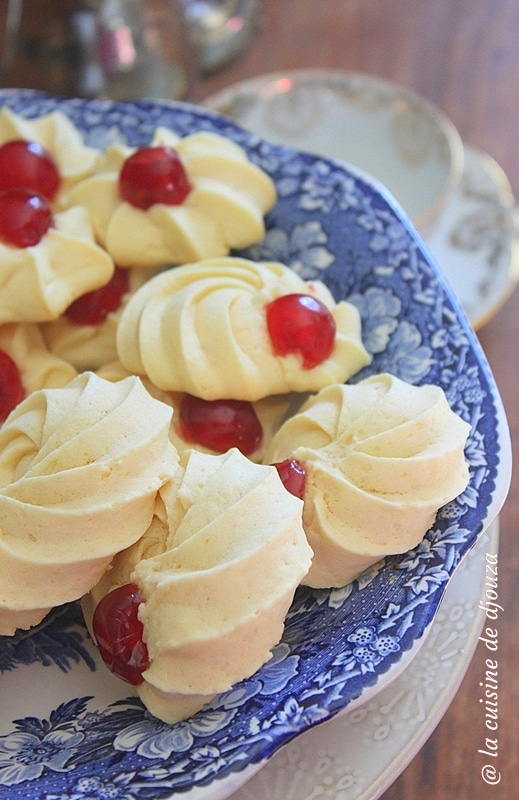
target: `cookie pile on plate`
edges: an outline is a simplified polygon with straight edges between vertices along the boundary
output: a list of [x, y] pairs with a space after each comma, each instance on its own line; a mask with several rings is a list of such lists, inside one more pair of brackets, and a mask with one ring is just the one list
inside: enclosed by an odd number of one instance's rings
[[219, 135], [200, 131], [182, 138], [160, 127], [148, 147], [112, 145], [103, 151], [87, 146], [68, 118], [59, 112], [31, 120], [0, 109], [0, 430], [0, 635], [36, 625], [53, 606], [81, 598], [86, 621], [108, 667], [135, 688], [152, 713], [170, 722], [185, 718], [266, 662], [283, 632], [284, 619], [299, 584], [322, 588], [342, 586], [387, 554], [404, 552], [419, 543], [440, 507], [458, 495], [469, 481], [463, 450], [470, 427], [452, 412], [441, 389], [431, 386], [414, 387], [390, 375], [378, 375], [350, 386], [347, 381], [370, 362], [357, 309], [345, 300], [336, 301], [323, 282], [305, 281], [285, 264], [236, 258], [231, 252], [261, 241], [265, 233], [264, 216], [276, 203], [275, 185], [238, 145]]

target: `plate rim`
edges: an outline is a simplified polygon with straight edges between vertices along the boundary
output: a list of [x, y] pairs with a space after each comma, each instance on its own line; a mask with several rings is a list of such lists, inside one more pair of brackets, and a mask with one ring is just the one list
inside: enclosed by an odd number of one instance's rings
[[[492, 391], [492, 400], [497, 415], [498, 427], [495, 440], [499, 442], [500, 454], [500, 460], [505, 462], [505, 472], [500, 473], [501, 478], [499, 498], [496, 493], [496, 477], [494, 474], [494, 486], [491, 502], [488, 507], [484, 521], [486, 528], [499, 511], [509, 489], [504, 487], [511, 477], [511, 463], [509, 463], [511, 446], [506, 418], [500, 397], [497, 388], [493, 383], [492, 374], [481, 349], [478, 344], [459, 302], [441, 276], [434, 274], [456, 313], [479, 359], [478, 363], [483, 374]], [[129, 103], [102, 101], [105, 105], [131, 107], [129, 106], [154, 107], [161, 107], [173, 110], [179, 109], [188, 110], [196, 116], [209, 116], [221, 123], [221, 117], [195, 105], [174, 101], [157, 101], [153, 100], [140, 103]], [[347, 170], [354, 175], [358, 175], [357, 179], [371, 187], [373, 192], [380, 196], [391, 209], [395, 208], [394, 201], [385, 188], [369, 176], [365, 176], [361, 171]], [[239, 130], [248, 141], [261, 142], [260, 138], [246, 132], [234, 123], [229, 123], [229, 130]], [[412, 237], [416, 238], [416, 233], [412, 230], [410, 222], [405, 218], [398, 218]], [[338, 165], [332, 160], [313, 156], [309, 156], [312, 162], [318, 161], [324, 163], [328, 162], [336, 169]], [[45, 94], [28, 90], [29, 99], [50, 98]], [[202, 787], [206, 797], [209, 789], [215, 782], [216, 778]], [[16, 97], [20, 99], [20, 92], [16, 90], [4, 90], [8, 93], [16, 92]], [[91, 102], [74, 100], [72, 104]], [[399, 661], [388, 664], [388, 671], [393, 665]], [[276, 750], [285, 742], [277, 743]], [[0, 94], [0, 102], [4, 96], [3, 90]], [[295, 729], [293, 736], [297, 735], [300, 731]], [[344, 166], [340, 164], [340, 169], [344, 172]], [[480, 530], [476, 538], [484, 531]], [[50, 99], [56, 102], [56, 97]], [[402, 654], [408, 651], [403, 650]]]

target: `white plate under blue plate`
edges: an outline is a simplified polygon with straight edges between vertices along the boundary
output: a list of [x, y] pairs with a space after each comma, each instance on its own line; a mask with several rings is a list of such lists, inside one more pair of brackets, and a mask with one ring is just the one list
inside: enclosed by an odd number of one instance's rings
[[310, 729], [286, 746], [270, 760], [268, 764], [232, 795], [231, 800], [348, 800], [377, 800], [395, 781], [416, 755], [432, 733], [449, 707], [468, 669], [486, 618], [482, 601], [485, 596], [488, 567], [496, 563], [499, 547], [499, 525], [496, 519], [468, 554], [449, 583], [421, 649], [399, 676], [373, 698], [358, 708], [342, 714], [325, 724]]
[[149, 142], [157, 125], [169, 126], [181, 135], [202, 129], [224, 134], [243, 146], [253, 160], [273, 175], [279, 200], [267, 219], [267, 235], [261, 244], [244, 252], [251, 258], [282, 260], [306, 277], [324, 279], [337, 299], [346, 297], [358, 306], [363, 320], [365, 342], [374, 362], [354, 379], [385, 370], [415, 384], [431, 382], [442, 386], [454, 410], [473, 425], [466, 452], [470, 467], [470, 485], [462, 495], [442, 510], [421, 544], [407, 555], [391, 557], [344, 589], [328, 591], [299, 590], [288, 616], [285, 633], [270, 662], [189, 720], [172, 726], [152, 719], [138, 700], [100, 666], [75, 604], [56, 610], [35, 630], [0, 639], [0, 800], [87, 800], [109, 796], [123, 800], [157, 800], [188, 791], [189, 799], [220, 800], [236, 789], [287, 742], [313, 726], [361, 704], [388, 685], [411, 660], [431, 624], [443, 594], [458, 564], [498, 513], [508, 492], [511, 466], [509, 433], [499, 394], [485, 358], [463, 310], [413, 229], [385, 191], [372, 180], [330, 161], [264, 142], [224, 119], [190, 105], [150, 101], [129, 104], [48, 98], [28, 92], [4, 91], [0, 99], [18, 113], [34, 117], [58, 108], [70, 116], [91, 144], [102, 145], [117, 138], [135, 146]]

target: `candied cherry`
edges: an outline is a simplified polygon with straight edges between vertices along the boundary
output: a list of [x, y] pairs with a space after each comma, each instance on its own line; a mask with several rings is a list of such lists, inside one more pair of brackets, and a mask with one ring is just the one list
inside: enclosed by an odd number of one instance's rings
[[25, 398], [25, 392], [18, 367], [12, 358], [4, 351], [0, 349], [0, 422], [4, 421], [12, 410]]
[[290, 493], [303, 500], [306, 486], [306, 471], [303, 465], [296, 459], [286, 459], [273, 465], [277, 470], [281, 480], [286, 488]]
[[86, 293], [75, 300], [64, 312], [66, 317], [72, 322], [79, 325], [98, 325], [104, 322], [109, 313], [116, 311], [120, 308], [123, 296], [129, 291], [129, 278], [127, 270], [116, 267], [113, 275], [109, 282], [100, 288]]
[[58, 168], [52, 156], [38, 143], [21, 139], [8, 141], [0, 147], [0, 191], [17, 188], [22, 188], [38, 194], [50, 201], [55, 197], [61, 182]]
[[301, 294], [287, 294], [279, 297], [269, 303], [266, 308], [267, 327], [274, 351], [278, 356], [285, 356], [289, 354], [298, 354], [302, 357], [303, 369], [311, 369], [326, 360], [332, 351], [335, 342], [336, 326], [334, 318], [327, 307], [319, 300], [311, 295]]
[[142, 674], [150, 665], [147, 647], [143, 639], [143, 626], [138, 617], [138, 611], [141, 600], [140, 588], [133, 582], [115, 588], [101, 599], [95, 609], [92, 622], [93, 632], [101, 657], [109, 669], [119, 678], [135, 686], [141, 684], [144, 680]]
[[24, 189], [9, 189], [0, 193], [0, 242], [20, 248], [25, 248], [37, 245], [53, 224], [53, 216], [47, 200], [41, 196]]
[[179, 156], [174, 150], [168, 147], [141, 147], [127, 158], [121, 169], [119, 177], [119, 191], [123, 200], [140, 209], [145, 210], [157, 203], [169, 205], [180, 205], [192, 189]]
[[261, 425], [251, 402], [226, 399], [207, 401], [185, 393], [181, 401], [179, 411], [179, 433], [186, 441], [195, 443], [222, 454], [234, 446], [244, 455], [249, 455], [257, 449], [261, 442], [263, 433]]

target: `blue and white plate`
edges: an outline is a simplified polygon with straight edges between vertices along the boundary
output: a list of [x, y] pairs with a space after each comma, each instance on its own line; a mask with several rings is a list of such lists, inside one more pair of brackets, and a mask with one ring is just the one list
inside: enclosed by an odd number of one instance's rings
[[0, 639], [0, 800], [90, 800], [95, 797], [122, 800], [159, 800], [181, 794], [191, 799], [221, 800], [235, 790], [284, 744], [303, 731], [361, 703], [386, 686], [411, 661], [433, 619], [444, 590], [458, 564], [499, 511], [509, 488], [511, 465], [509, 434], [499, 395], [484, 356], [461, 307], [403, 212], [383, 187], [333, 161], [270, 144], [203, 109], [184, 104], [149, 101], [127, 104], [100, 101], [56, 100], [32, 92], [0, 91], [0, 102], [30, 118], [58, 108], [70, 116], [91, 145], [101, 146], [118, 139], [133, 145], [148, 144], [157, 125], [170, 127], [182, 136], [200, 129], [218, 132], [239, 143], [275, 180], [279, 200], [268, 217], [265, 241], [243, 253], [251, 258], [280, 260], [308, 278], [322, 278], [337, 298], [349, 298], [361, 311], [366, 348], [373, 354], [373, 363], [354, 379], [385, 370], [415, 384], [431, 382], [442, 386], [454, 410], [473, 425], [466, 451], [471, 476], [467, 491], [443, 508], [421, 544], [408, 554], [387, 559], [343, 589], [328, 591], [299, 590], [287, 619], [285, 633], [270, 662], [188, 721], [169, 726], [152, 718], [137, 699], [101, 665], [84, 626], [77, 603], [56, 610], [36, 629]]

